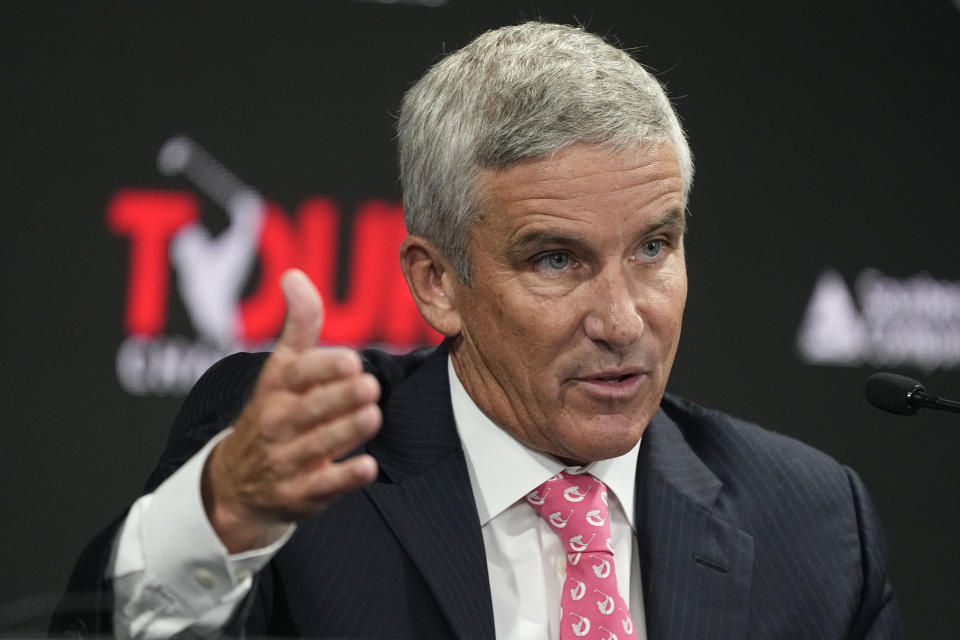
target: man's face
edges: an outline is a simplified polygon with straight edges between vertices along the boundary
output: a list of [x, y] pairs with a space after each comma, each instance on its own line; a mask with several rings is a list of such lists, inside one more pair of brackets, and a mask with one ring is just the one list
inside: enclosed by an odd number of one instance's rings
[[584, 462], [615, 457], [633, 448], [659, 405], [677, 349], [687, 288], [683, 242], [685, 223], [680, 167], [670, 144], [621, 151], [580, 143], [549, 157], [523, 161], [500, 171], [484, 171], [479, 178], [481, 217], [472, 228], [469, 243], [473, 267], [473, 287], [453, 283], [455, 303], [462, 330], [451, 351], [455, 369], [475, 403], [497, 424], [528, 445], [567, 461]]

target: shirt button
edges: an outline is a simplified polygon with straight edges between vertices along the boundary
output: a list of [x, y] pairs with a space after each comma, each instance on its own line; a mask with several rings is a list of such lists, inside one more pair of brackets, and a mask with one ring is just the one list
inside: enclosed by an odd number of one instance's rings
[[238, 572], [237, 577], [238, 581], [243, 581], [251, 577], [251, 572], [248, 570], [242, 570]]
[[199, 585], [205, 589], [209, 590], [214, 588], [216, 586], [217, 580], [213, 573], [204, 568], [199, 568], [194, 571], [194, 578]]
[[555, 567], [557, 575], [562, 578], [565, 578], [566, 570], [566, 558], [562, 556], [556, 559], [555, 563]]

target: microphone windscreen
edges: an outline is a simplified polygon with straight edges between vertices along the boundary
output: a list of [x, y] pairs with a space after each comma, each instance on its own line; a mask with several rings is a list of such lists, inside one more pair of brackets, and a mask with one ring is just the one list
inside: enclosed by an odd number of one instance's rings
[[901, 415], [915, 415], [920, 408], [910, 404], [909, 394], [917, 389], [926, 391], [921, 383], [908, 377], [891, 373], [883, 372], [874, 374], [868, 378], [865, 388], [866, 399], [871, 405], [882, 410]]

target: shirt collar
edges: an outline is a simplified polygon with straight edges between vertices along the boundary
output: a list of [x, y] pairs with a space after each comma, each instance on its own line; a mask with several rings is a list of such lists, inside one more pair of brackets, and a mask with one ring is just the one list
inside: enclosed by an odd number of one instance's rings
[[530, 448], [496, 425], [483, 413], [466, 391], [456, 374], [450, 358], [448, 358], [450, 393], [455, 421], [464, 451], [481, 525], [484, 525], [552, 476], [563, 470], [573, 473], [590, 473], [605, 483], [621, 504], [630, 526], [634, 529], [634, 501], [637, 458], [640, 442], [624, 455], [615, 458], [593, 462], [581, 467], [568, 467], [552, 456]]

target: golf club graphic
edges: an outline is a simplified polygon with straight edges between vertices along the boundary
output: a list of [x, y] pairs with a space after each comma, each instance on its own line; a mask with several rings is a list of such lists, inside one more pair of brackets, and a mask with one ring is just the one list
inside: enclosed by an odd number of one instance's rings
[[181, 135], [168, 139], [160, 149], [157, 159], [158, 169], [165, 175], [182, 175], [226, 212], [230, 220], [229, 226], [215, 237], [197, 220], [181, 229], [171, 241], [170, 258], [177, 275], [178, 287], [190, 319], [201, 336], [217, 345], [229, 345], [239, 334], [239, 300], [241, 291], [255, 264], [259, 239], [265, 216], [265, 203], [259, 194], [243, 182], [189, 137]]

